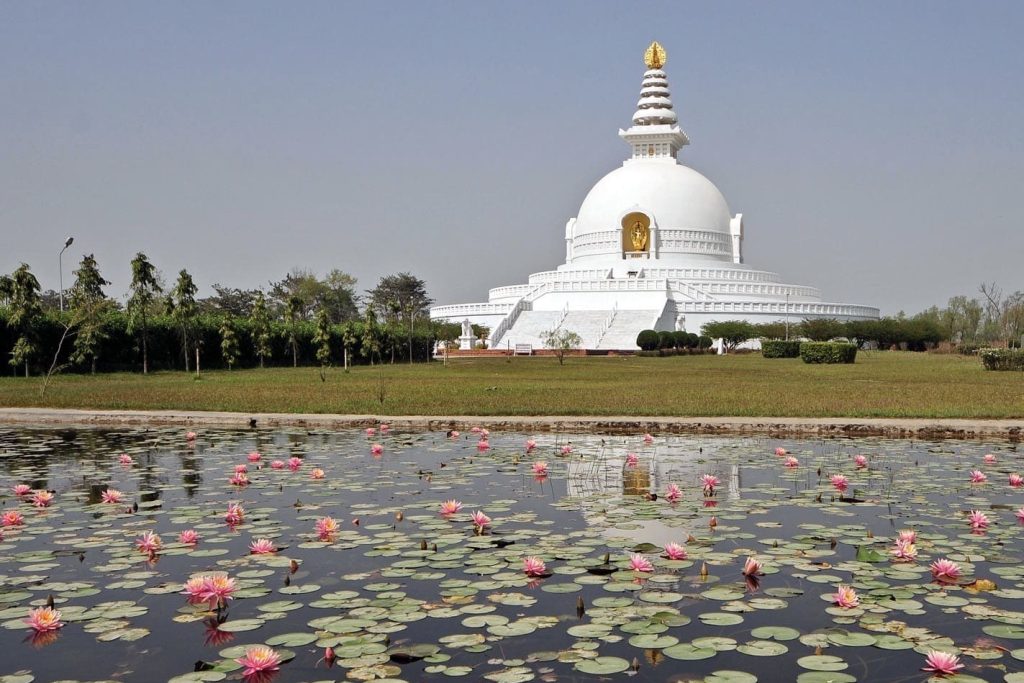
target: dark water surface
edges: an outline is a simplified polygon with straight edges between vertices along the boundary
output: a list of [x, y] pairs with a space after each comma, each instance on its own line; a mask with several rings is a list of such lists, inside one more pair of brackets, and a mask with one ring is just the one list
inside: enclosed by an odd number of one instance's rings
[[[924, 656], [932, 649], [958, 653], [965, 668], [945, 681], [1024, 681], [1024, 529], [1014, 513], [1024, 505], [1024, 489], [1008, 485], [1009, 474], [1024, 471], [1024, 457], [1014, 444], [877, 440], [786, 440], [710, 437], [656, 437], [538, 436], [536, 451], [526, 454], [526, 434], [491, 434], [489, 451], [478, 451], [476, 435], [339, 432], [207, 430], [190, 443], [183, 430], [19, 429], [0, 429], [0, 511], [19, 510], [25, 524], [0, 529], [0, 681], [241, 681], [237, 658], [248, 645], [269, 643], [288, 659], [270, 679], [277, 682], [353, 680], [578, 681], [925, 681]], [[236, 597], [220, 615], [188, 603], [181, 584], [194, 573], [218, 571], [236, 579]], [[22, 620], [50, 596], [65, 616], [61, 630], [36, 636]], [[917, 530], [916, 562], [894, 562], [890, 551], [899, 529]], [[928, 565], [941, 557], [956, 561], [964, 575], [954, 586], [934, 583]], [[51, 507], [37, 508], [12, 492], [16, 483], [57, 492]], [[861, 606], [844, 610], [829, 599], [840, 583], [855, 586]], [[164, 549], [151, 558], [134, 543], [147, 530], [160, 535]], [[541, 557], [551, 575], [530, 579], [521, 569], [525, 556]], [[330, 540], [317, 539], [315, 522], [326, 515], [342, 527]], [[764, 563], [759, 581], [745, 581], [740, 569], [749, 555]], [[630, 553], [639, 551], [655, 564], [653, 573], [628, 570]], [[666, 541], [685, 545], [690, 558], [672, 562], [661, 555]], [[992, 522], [984, 533], [972, 532], [966, 514], [982, 510]], [[489, 532], [477, 535], [469, 517], [481, 509], [494, 520]], [[245, 507], [244, 523], [229, 527], [223, 515], [232, 501]], [[251, 555], [249, 543], [269, 538], [279, 550], [271, 555]], [[701, 493], [702, 474], [715, 474], [722, 482], [711, 497]], [[228, 481], [239, 464], [247, 464], [249, 486], [233, 486]], [[841, 499], [828, 478], [840, 472], [852, 483]], [[444, 517], [438, 509], [447, 498], [463, 502], [462, 512]], [[202, 537], [195, 547], [177, 542], [183, 529], [195, 529]], [[273, 459], [303, 461], [297, 471], [270, 469]], [[123, 491], [122, 504], [101, 503], [106, 488]], [[663, 498], [673, 482], [684, 494], [674, 505]], [[531, 463], [547, 460], [549, 476], [534, 477]], [[799, 459], [799, 467], [786, 468], [777, 446]], [[332, 667], [321, 659], [328, 644], [338, 653]], [[987, 483], [969, 483], [972, 469], [987, 474]], [[636, 467], [626, 466], [627, 452], [639, 455]], [[867, 468], [856, 467], [855, 454], [867, 456]], [[371, 455], [372, 443], [383, 444], [383, 455]]]

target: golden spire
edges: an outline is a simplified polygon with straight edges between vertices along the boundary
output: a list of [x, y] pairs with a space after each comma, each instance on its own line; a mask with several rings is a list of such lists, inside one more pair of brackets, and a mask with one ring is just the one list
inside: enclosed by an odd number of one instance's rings
[[657, 41], [653, 41], [644, 53], [644, 59], [646, 66], [650, 69], [659, 69], [663, 67], [667, 61], [667, 54], [665, 50]]

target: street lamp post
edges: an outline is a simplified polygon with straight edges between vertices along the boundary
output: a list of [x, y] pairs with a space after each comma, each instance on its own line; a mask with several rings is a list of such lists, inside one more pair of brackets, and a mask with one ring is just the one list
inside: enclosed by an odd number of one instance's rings
[[786, 316], [785, 321], [786, 319], [786, 340], [789, 341], [789, 322], [790, 324], [789, 315], [789, 294], [787, 291], [786, 298]]
[[64, 293], [62, 273], [62, 256], [65, 250], [70, 247], [74, 240], [73, 236], [69, 236], [66, 240], [62, 249], [59, 254], [59, 301], [60, 311], [63, 312], [64, 308], [64, 298], [63, 293]]

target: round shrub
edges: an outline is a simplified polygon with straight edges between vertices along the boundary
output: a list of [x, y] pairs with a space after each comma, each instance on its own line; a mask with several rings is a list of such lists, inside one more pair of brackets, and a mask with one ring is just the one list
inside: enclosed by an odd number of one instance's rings
[[836, 342], [804, 342], [800, 344], [800, 357], [805, 363], [820, 364], [851, 364], [855, 362], [857, 348], [856, 344]]
[[771, 340], [763, 340], [761, 346], [761, 350], [763, 358], [796, 358], [800, 356], [800, 351], [801, 341]]
[[636, 340], [636, 343], [642, 350], [647, 351], [657, 350], [659, 347], [659, 335], [657, 331], [651, 329], [641, 330]]

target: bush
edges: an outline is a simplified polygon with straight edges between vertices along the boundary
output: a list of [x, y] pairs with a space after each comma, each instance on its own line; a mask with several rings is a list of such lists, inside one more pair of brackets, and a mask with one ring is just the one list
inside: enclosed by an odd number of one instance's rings
[[799, 351], [800, 358], [806, 363], [823, 364], [851, 364], [855, 362], [857, 348], [856, 344], [836, 342], [804, 342], [800, 344]]
[[657, 331], [651, 329], [641, 330], [636, 340], [636, 343], [642, 350], [647, 351], [657, 350], [659, 347], [659, 335]]
[[800, 350], [801, 342], [792, 340], [791, 341], [777, 340], [763, 340], [761, 350], [763, 358], [796, 358], [800, 356]]
[[659, 331], [658, 334], [659, 338], [658, 347], [660, 349], [675, 349], [675, 340], [674, 333], [670, 331]]
[[1004, 371], [1009, 370], [1017, 370], [1024, 371], [1024, 351], [1012, 349], [998, 349], [987, 348], [979, 350], [979, 354], [982, 360], [983, 365], [986, 370]]
[[709, 349], [713, 346], [714, 342], [712, 338], [705, 335], [698, 336], [698, 341], [697, 348], [704, 350]]
[[673, 334], [674, 345], [676, 349], [685, 349], [689, 347], [688, 340], [688, 334], [684, 331], [677, 331], [671, 334]]

